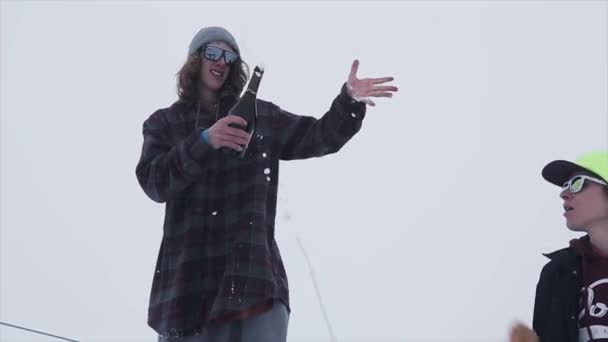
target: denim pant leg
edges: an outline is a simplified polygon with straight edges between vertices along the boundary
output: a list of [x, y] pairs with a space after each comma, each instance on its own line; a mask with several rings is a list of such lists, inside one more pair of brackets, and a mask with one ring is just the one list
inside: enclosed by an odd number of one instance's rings
[[204, 331], [197, 335], [184, 337], [179, 339], [167, 339], [161, 336], [158, 337], [158, 342], [241, 342], [242, 328], [242, 321], [235, 321], [229, 323], [207, 327]]
[[159, 336], [158, 342], [286, 342], [289, 318], [289, 314], [285, 305], [279, 301], [275, 301], [272, 309], [259, 315], [247, 319], [243, 321], [233, 321], [226, 324], [211, 326], [207, 328], [199, 335], [185, 337], [177, 340], [169, 339]]
[[271, 310], [243, 321], [242, 332], [242, 342], [286, 342], [287, 336], [289, 317], [287, 309], [283, 303], [279, 301], [275, 301]]

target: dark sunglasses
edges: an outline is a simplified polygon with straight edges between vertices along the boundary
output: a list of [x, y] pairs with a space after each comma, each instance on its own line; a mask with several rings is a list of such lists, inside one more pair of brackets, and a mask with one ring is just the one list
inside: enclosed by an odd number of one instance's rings
[[213, 46], [204, 46], [201, 50], [202, 56], [206, 59], [214, 62], [219, 61], [223, 56], [226, 65], [231, 65], [235, 63], [240, 59], [239, 55], [231, 51], [223, 49], [219, 47]]
[[574, 177], [568, 181], [563, 185], [563, 190], [568, 190], [572, 193], [576, 193], [580, 192], [583, 188], [586, 181], [588, 181], [603, 185], [608, 185], [607, 183], [597, 178], [584, 175], [579, 175]]

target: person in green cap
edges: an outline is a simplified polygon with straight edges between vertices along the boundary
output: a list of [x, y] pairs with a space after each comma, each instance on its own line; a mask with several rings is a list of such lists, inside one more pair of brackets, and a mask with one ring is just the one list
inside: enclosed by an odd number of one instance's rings
[[608, 341], [608, 151], [597, 151], [582, 155], [574, 162], [562, 160], [552, 161], [543, 168], [542, 175], [548, 182], [563, 187], [560, 195], [562, 199], [566, 226], [573, 231], [586, 233], [583, 237], [571, 240], [568, 247], [545, 255], [551, 260], [543, 267], [537, 287], [533, 318], [533, 330], [521, 324], [515, 325], [511, 331], [511, 342], [565, 342]]

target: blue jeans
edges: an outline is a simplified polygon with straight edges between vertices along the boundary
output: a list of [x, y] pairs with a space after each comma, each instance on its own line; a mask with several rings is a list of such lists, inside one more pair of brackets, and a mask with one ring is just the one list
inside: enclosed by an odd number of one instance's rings
[[220, 325], [207, 327], [201, 334], [186, 337], [176, 340], [168, 340], [159, 335], [158, 342], [286, 342], [289, 315], [286, 306], [279, 301], [275, 301], [271, 310], [244, 320], [239, 320]]

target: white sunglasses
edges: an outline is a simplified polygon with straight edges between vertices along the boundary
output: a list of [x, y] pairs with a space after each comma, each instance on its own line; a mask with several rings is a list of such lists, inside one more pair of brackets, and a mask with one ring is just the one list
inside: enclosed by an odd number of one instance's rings
[[577, 175], [569, 180], [569, 181], [563, 184], [563, 190], [568, 190], [572, 193], [578, 193], [583, 189], [585, 181], [590, 181], [599, 184], [603, 185], [608, 186], [608, 183], [602, 180], [597, 178], [584, 175]]

